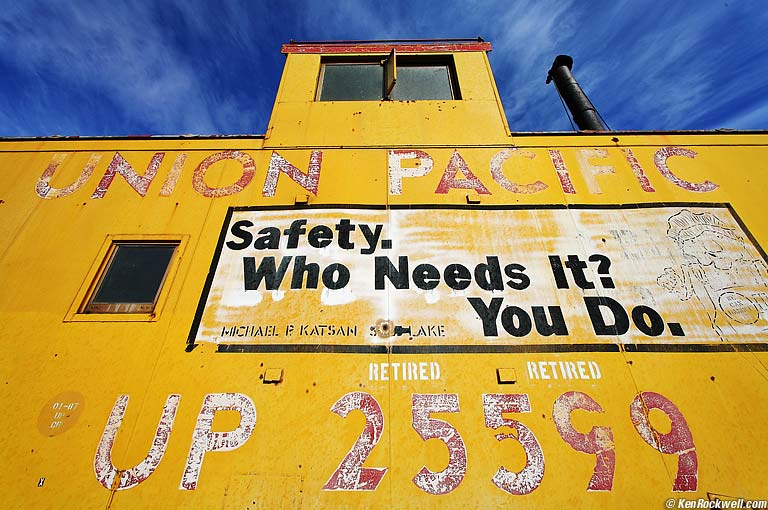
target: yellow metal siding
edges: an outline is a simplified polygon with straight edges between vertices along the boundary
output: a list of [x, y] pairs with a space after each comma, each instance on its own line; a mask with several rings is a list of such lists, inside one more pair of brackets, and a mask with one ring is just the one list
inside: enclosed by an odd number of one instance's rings
[[[21, 141], [0, 142], [0, 335], [5, 345], [0, 395], [3, 401], [0, 490], [9, 508], [482, 508], [523, 507], [661, 508], [669, 498], [705, 498], [715, 494], [747, 499], [766, 499], [768, 398], [766, 334], [720, 340], [714, 329], [704, 343], [711, 348], [635, 352], [625, 347], [628, 337], [599, 337], [585, 313], [568, 315], [569, 336], [554, 338], [537, 335], [484, 337], [479, 320], [460, 325], [458, 317], [469, 309], [465, 299], [391, 311], [391, 316], [370, 316], [364, 304], [342, 309], [319, 305], [313, 316], [296, 316], [298, 308], [319, 299], [320, 291], [291, 291], [283, 282], [286, 297], [264, 296], [269, 308], [254, 308], [255, 321], [346, 322], [360, 327], [352, 338], [280, 339], [298, 344], [387, 345], [368, 331], [379, 318], [405, 322], [426, 309], [431, 323], [449, 325], [448, 340], [391, 338], [391, 345], [503, 346], [496, 351], [410, 352], [218, 352], [216, 343], [200, 340], [189, 353], [186, 346], [202, 295], [211, 289], [210, 309], [217, 307], [216, 286], [206, 289], [209, 275], [224, 266], [212, 264], [230, 207], [268, 223], [278, 218], [380, 218], [388, 236], [402, 214], [410, 214], [425, 228], [455, 217], [487, 218], [487, 226], [457, 223], [432, 233], [433, 253], [466, 247], [470, 268], [491, 254], [471, 251], [491, 239], [500, 210], [519, 210], [533, 221], [561, 213], [573, 221], [567, 238], [584, 243], [580, 255], [591, 253], [589, 230], [618, 209], [628, 226], [647, 210], [631, 203], [729, 214], [731, 207], [753, 239], [744, 241], [752, 254], [768, 245], [768, 220], [763, 203], [768, 185], [763, 163], [768, 153], [768, 134], [667, 134], [527, 135], [507, 137], [482, 53], [455, 55], [464, 101], [448, 102], [314, 103], [319, 55], [289, 55], [268, 138]], [[155, 322], [65, 320], [109, 236], [188, 236], [166, 303]], [[195, 490], [179, 490], [204, 397], [216, 393], [240, 393], [252, 399], [257, 416], [252, 433], [239, 448], [205, 453]], [[661, 453], [642, 440], [631, 418], [630, 405], [639, 392], [656, 392], [671, 401], [686, 419], [698, 460], [696, 491], [673, 492], [679, 455]], [[424, 465], [437, 473], [449, 463], [448, 449], [439, 439], [422, 440], [412, 425], [412, 394], [457, 394], [461, 411], [432, 414], [458, 430], [466, 446], [467, 472], [455, 490], [443, 495], [428, 494], [411, 481]], [[543, 479], [529, 494], [511, 495], [491, 482], [500, 466], [517, 473], [525, 467], [525, 452], [513, 436], [500, 442], [484, 420], [483, 394], [528, 394], [531, 412], [503, 414], [531, 429], [544, 454]], [[366, 392], [376, 399], [383, 413], [383, 432], [363, 467], [388, 469], [376, 491], [322, 490], [367, 423], [358, 410], [344, 418], [330, 411], [335, 402], [349, 392]], [[181, 395], [165, 453], [153, 473], [132, 488], [112, 492], [98, 482], [93, 460], [112, 409], [121, 394], [130, 398], [111, 453], [118, 471], [138, 465], [148, 454], [167, 397]], [[611, 427], [616, 460], [611, 491], [587, 491], [596, 456], [574, 450], [557, 432], [552, 409], [558, 397], [573, 390], [588, 394], [605, 412], [573, 411], [572, 426], [582, 434], [597, 426]], [[166, 153], [143, 197], [119, 174], [101, 198], [91, 198], [117, 152], [142, 176], [156, 153]], [[507, 224], [493, 246], [536, 245], [527, 264], [534, 265], [558, 246], [559, 225], [539, 222], [537, 230], [506, 237], [514, 228]], [[403, 177], [401, 194], [390, 187], [392, 151], [415, 151], [429, 155], [434, 167], [423, 177]], [[503, 293], [505, 304], [526, 303], [536, 291], [545, 305], [579, 302], [580, 289], [557, 290], [537, 272], [530, 290]], [[61, 189], [76, 181], [92, 154], [102, 155], [90, 178], [76, 191], [56, 198], [40, 198], [35, 187], [56, 154], [66, 154], [49, 185]], [[423, 380], [372, 379], [370, 363], [439, 363], [440, 377]], [[596, 362], [601, 378], [532, 379], [527, 363]], [[307, 175], [315, 151], [323, 152], [316, 193], [279, 171], [274, 196], [269, 196], [269, 163], [278, 155]], [[709, 328], [707, 314], [692, 301], [679, 301], [659, 313], [690, 331]], [[665, 162], [675, 177], [697, 185], [707, 180], [718, 186], [712, 191], [685, 189], [661, 173], [654, 159], [664, 146], [692, 150], [696, 157], [672, 156]], [[53, 400], [81, 397], [77, 418], [60, 431], [45, 428]], [[397, 250], [361, 256], [359, 248], [348, 256], [370, 262], [375, 255], [412, 255], [412, 270], [421, 244], [405, 230], [392, 234]], [[205, 196], [195, 188], [227, 189], [246, 171], [231, 151], [239, 151], [254, 161], [253, 177], [240, 191], [224, 196]], [[646, 262], [612, 259], [617, 292], [631, 292], [617, 275], [643, 273]], [[454, 185], [475, 176], [474, 188], [437, 191], [457, 154], [466, 165], [454, 175]], [[242, 418], [236, 410], [216, 411], [212, 431], [233, 431]], [[503, 150], [511, 150], [499, 169], [509, 182], [523, 187], [539, 181], [547, 188], [507, 190], [491, 163]], [[628, 342], [633, 345], [686, 345], [666, 329], [663, 336]], [[559, 151], [575, 192], [565, 191], [549, 151]], [[172, 193], [160, 194], [180, 153], [187, 157]], [[663, 435], [672, 429], [661, 411], [650, 410], [650, 423]], [[381, 293], [383, 303], [411, 302], [391, 286]], [[668, 243], [665, 224], [654, 227], [659, 239], [641, 239], [645, 246]], [[499, 384], [496, 369], [515, 369], [515, 384]], [[282, 382], [267, 385], [261, 380], [268, 369], [283, 370]], [[631, 150], [648, 181], [644, 185], [628, 162], [626, 149]], [[668, 292], [651, 280], [645, 290], [660, 300]], [[210, 165], [203, 179], [200, 165], [217, 154], [229, 157]], [[611, 353], [582, 345], [603, 343], [616, 349]], [[573, 349], [551, 349], [552, 344], [572, 345]], [[486, 301], [497, 294], [475, 292]], [[477, 193], [478, 181], [489, 193]]]
[[492, 79], [485, 64], [485, 54], [480, 51], [454, 54], [456, 70], [462, 99], [453, 101], [314, 101], [320, 68], [320, 56], [292, 54], [288, 56], [266, 142], [269, 147], [311, 146], [316, 147], [362, 146], [373, 147], [377, 146], [474, 145], [509, 142], [492, 85]]

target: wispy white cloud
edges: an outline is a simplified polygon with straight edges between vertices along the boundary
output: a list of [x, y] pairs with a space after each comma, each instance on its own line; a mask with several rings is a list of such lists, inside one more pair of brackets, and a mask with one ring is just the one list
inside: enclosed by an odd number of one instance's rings
[[479, 0], [445, 0], [441, 2], [340, 0], [328, 3], [311, 0], [277, 0], [209, 2], [202, 0], [172, 0], [138, 5], [100, 0], [85, 2], [23, 1], [7, 4], [0, 13], [0, 71], [6, 71], [0, 86], [0, 135], [83, 134], [261, 132], [266, 128], [283, 61], [278, 48], [289, 39], [374, 39], [468, 37], [482, 35], [495, 45], [490, 57], [512, 130], [559, 130], [571, 128], [553, 86], [543, 83], [554, 56], [564, 52], [574, 56], [576, 77], [614, 129], [692, 129], [722, 126], [768, 128], [763, 71], [768, 59], [768, 39], [764, 35], [768, 12], [759, 2], [687, 2], [543, 0], [539, 1]]
[[175, 48], [167, 43], [162, 27], [155, 24], [147, 10], [130, 8], [127, 4], [106, 2], [95, 5], [61, 2], [39, 10], [26, 8], [22, 5], [10, 5], [0, 12], [0, 20], [5, 26], [12, 25], [15, 31], [0, 31], [0, 46], [11, 49], [10, 57], [17, 68], [39, 74], [54, 86], [86, 87], [107, 95], [126, 112], [141, 112], [148, 127], [168, 125], [179, 118], [181, 123], [201, 132], [215, 132], [215, 122], [205, 103], [204, 94], [193, 68], [183, 62]]
[[703, 126], [702, 129], [710, 129], [727, 128], [747, 130], [768, 129], [768, 98], [757, 104], [751, 105], [748, 109], [735, 111], [729, 114], [726, 114], [711, 124]]
[[484, 18], [493, 20], [488, 36], [495, 46], [491, 58], [502, 99], [512, 130], [544, 130], [546, 126], [559, 122], [561, 129], [567, 129], [568, 121], [560, 107], [554, 87], [545, 85], [546, 74], [555, 56], [569, 51], [564, 43], [577, 31], [573, 16], [578, 4], [571, 1], [543, 1], [539, 2], [509, 4], [505, 2], [498, 2], [492, 12], [481, 13]]

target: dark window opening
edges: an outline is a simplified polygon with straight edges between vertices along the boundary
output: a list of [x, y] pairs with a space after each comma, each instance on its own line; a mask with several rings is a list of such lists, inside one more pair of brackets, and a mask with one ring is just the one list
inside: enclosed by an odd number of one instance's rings
[[178, 243], [128, 243], [120, 242], [113, 245], [107, 262], [99, 280], [84, 309], [84, 313], [152, 313]]
[[452, 100], [461, 99], [452, 57], [448, 56], [396, 56], [394, 51], [387, 57], [382, 56], [372, 59], [329, 57], [322, 60], [317, 99], [321, 101], [378, 101], [388, 99], [403, 101], [416, 100]]

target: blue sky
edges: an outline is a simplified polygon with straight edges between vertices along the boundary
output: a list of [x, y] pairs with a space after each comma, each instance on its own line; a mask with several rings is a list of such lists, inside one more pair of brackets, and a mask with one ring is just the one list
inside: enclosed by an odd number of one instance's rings
[[175, 134], [259, 134], [265, 131], [284, 60], [279, 46], [290, 39], [300, 40], [483, 37], [494, 45], [489, 56], [512, 131], [563, 131], [572, 130], [553, 87], [543, 83], [554, 56], [561, 53], [573, 55], [576, 76], [612, 130], [743, 129], [768, 129], [768, 4], [761, 1], [585, 1], [553, 0], [531, 1], [380, 1], [229, 1], [174, 0], [158, 1], [5, 1], [0, 14], [0, 136]]

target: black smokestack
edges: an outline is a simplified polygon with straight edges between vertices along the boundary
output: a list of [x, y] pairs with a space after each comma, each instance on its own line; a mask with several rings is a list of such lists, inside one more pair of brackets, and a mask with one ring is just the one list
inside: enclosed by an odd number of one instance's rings
[[580, 130], [586, 130], [605, 131], [605, 128], [601, 122], [595, 108], [574, 77], [571, 71], [573, 64], [573, 58], [567, 55], [558, 55], [554, 61], [546, 79], [547, 84], [553, 81]]

